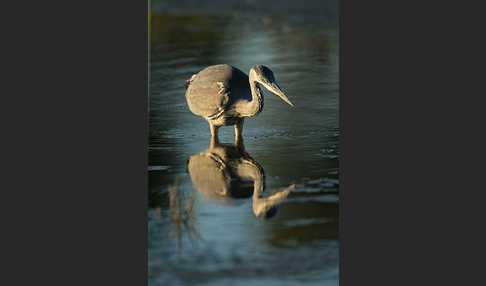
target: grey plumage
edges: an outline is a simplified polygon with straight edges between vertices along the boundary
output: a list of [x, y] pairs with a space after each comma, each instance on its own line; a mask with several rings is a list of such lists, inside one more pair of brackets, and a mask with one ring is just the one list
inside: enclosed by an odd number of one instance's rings
[[253, 66], [250, 71], [249, 76], [240, 70], [230, 65], [222, 64], [208, 67], [202, 70], [186, 81], [186, 97], [187, 103], [191, 112], [206, 119], [210, 125], [213, 141], [218, 141], [217, 134], [219, 126], [235, 125], [236, 141], [242, 140], [242, 134], [243, 121], [245, 117], [252, 117], [257, 115], [263, 110], [263, 96], [260, 89], [260, 84], [277, 95], [293, 107], [293, 105], [281, 90], [276, 81], [272, 71], [267, 67], [260, 65]]

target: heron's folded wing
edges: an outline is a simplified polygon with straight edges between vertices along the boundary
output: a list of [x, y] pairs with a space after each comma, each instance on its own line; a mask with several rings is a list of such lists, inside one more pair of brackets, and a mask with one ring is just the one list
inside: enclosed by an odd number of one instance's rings
[[228, 104], [230, 91], [227, 81], [201, 81], [195, 80], [190, 83], [186, 92], [186, 97], [189, 108], [194, 114], [212, 119], [218, 117], [224, 111]]

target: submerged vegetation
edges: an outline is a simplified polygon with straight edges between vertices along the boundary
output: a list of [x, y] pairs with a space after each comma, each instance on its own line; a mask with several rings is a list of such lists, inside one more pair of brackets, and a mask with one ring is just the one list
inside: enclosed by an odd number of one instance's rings
[[168, 187], [169, 197], [171, 218], [174, 223], [186, 223], [193, 219], [193, 209], [195, 198], [195, 193], [193, 190], [185, 207], [184, 202], [183, 193], [179, 191], [178, 186], [178, 180], [173, 184]]
[[170, 211], [170, 220], [172, 223], [172, 229], [177, 241], [177, 246], [179, 254], [181, 253], [182, 245], [182, 239], [184, 234], [188, 234], [186, 235], [193, 245], [198, 241], [202, 239], [195, 226], [194, 211], [194, 205], [196, 197], [196, 192], [194, 189], [188, 199], [185, 199], [184, 192], [180, 191], [177, 178], [174, 183], [168, 186], [168, 190]]

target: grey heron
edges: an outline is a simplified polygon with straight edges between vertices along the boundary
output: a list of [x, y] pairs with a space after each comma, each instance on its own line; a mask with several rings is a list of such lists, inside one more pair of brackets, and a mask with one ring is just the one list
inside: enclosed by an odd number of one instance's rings
[[245, 117], [253, 117], [259, 114], [263, 108], [263, 97], [260, 86], [264, 87], [281, 98], [284, 101], [293, 107], [294, 106], [286, 96], [277, 83], [272, 71], [268, 67], [261, 65], [256, 65], [251, 68], [249, 72], [249, 76], [240, 70], [232, 66], [225, 64], [220, 64], [207, 67], [191, 77], [186, 83], [187, 90], [185, 95], [189, 108], [191, 112], [206, 119], [210, 125], [211, 137], [211, 142], [218, 142], [218, 128], [222, 126], [228, 126], [233, 125], [235, 130], [235, 143], [238, 144], [242, 139], [243, 124]]

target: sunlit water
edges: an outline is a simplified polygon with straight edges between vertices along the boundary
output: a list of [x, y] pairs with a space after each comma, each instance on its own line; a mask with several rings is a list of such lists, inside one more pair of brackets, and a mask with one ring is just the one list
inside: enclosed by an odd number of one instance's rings
[[[338, 239], [339, 180], [339, 113], [338, 42], [337, 27], [322, 25], [318, 22], [300, 22], [284, 16], [266, 17], [226, 16], [177, 16], [152, 14], [151, 34], [149, 132], [149, 285], [156, 285], [332, 285], [338, 285], [339, 244]], [[296, 186], [279, 206], [276, 215], [269, 219], [258, 219], [252, 211], [252, 198], [215, 201], [203, 196], [193, 184], [186, 167], [190, 157], [206, 150], [211, 142], [208, 122], [190, 113], [185, 100], [185, 81], [204, 67], [225, 62], [247, 73], [254, 64], [264, 64], [272, 69], [280, 86], [295, 105], [291, 107], [274, 95], [265, 91], [265, 107], [259, 116], [245, 120], [243, 133], [246, 152], [265, 170], [265, 197], [292, 184]], [[192, 218], [186, 223], [173, 223], [170, 217], [168, 186], [176, 181], [183, 205], [189, 205], [191, 193], [194, 197]], [[233, 127], [221, 127], [220, 133], [221, 142], [232, 143], [234, 139]]]

